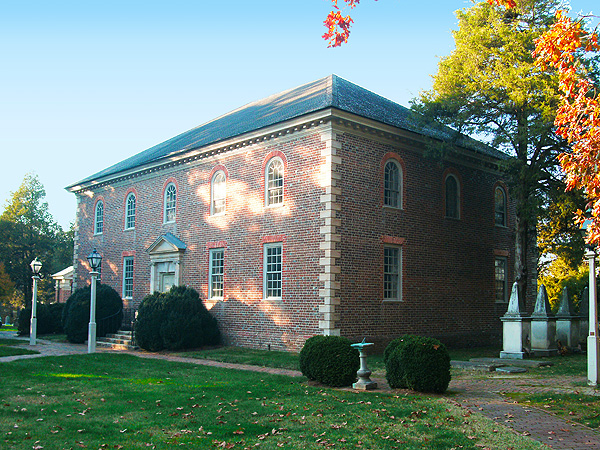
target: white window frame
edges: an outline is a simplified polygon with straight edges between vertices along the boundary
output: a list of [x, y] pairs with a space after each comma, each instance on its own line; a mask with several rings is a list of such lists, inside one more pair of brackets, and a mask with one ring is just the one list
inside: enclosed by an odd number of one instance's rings
[[94, 234], [96, 235], [103, 234], [104, 224], [104, 202], [101, 200], [96, 203], [95, 209], [94, 220]]
[[[176, 221], [177, 190], [177, 189], [174, 183], [170, 183], [165, 187], [164, 200], [164, 206], [163, 210], [164, 216], [164, 223], [172, 223]], [[172, 218], [168, 217], [172, 212]]]
[[[272, 243], [264, 244], [263, 253], [263, 298], [266, 300], [281, 300], [283, 292], [283, 245], [280, 241], [276, 243]], [[278, 295], [269, 295], [272, 293], [280, 294]]]
[[135, 229], [136, 212], [137, 204], [137, 198], [133, 192], [127, 195], [125, 206], [125, 230]]
[[[403, 182], [403, 173], [401, 165], [395, 159], [389, 159], [384, 166], [384, 194], [383, 203], [385, 207], [401, 209], [403, 200], [402, 196]], [[391, 185], [393, 180], [390, 180], [388, 167], [392, 167], [393, 166], [397, 172], [397, 186]]]
[[[272, 207], [283, 206], [284, 202], [285, 182], [285, 166], [282, 159], [278, 157], [270, 159], [265, 168], [264, 178], [265, 182], [265, 206]], [[275, 177], [276, 172], [273, 168], [276, 163], [280, 168], [280, 177], [276, 178]]]
[[[446, 218], [459, 219], [461, 218], [461, 214], [460, 207], [461, 206], [460, 197], [461, 187], [459, 179], [453, 174], [448, 174], [444, 181], [444, 196], [445, 200], [444, 207], [444, 213]], [[455, 207], [456, 215], [449, 215], [448, 212], [449, 203], [448, 192], [448, 183], [449, 179], [453, 179], [456, 184], [456, 194]]]
[[[385, 245], [383, 253], [383, 301], [402, 301], [402, 247], [400, 246]], [[394, 258], [393, 265], [394, 267], [389, 267], [388, 258]], [[389, 284], [395, 284], [395, 289], [389, 286]]]
[[[209, 251], [209, 286], [208, 299], [220, 299], [224, 298], [224, 248], [216, 248]], [[220, 284], [220, 289], [215, 289], [215, 284]], [[221, 295], [217, 295], [219, 290]]]
[[[227, 187], [226, 185], [227, 181], [226, 176], [224, 171], [220, 170], [213, 175], [211, 182], [211, 215], [220, 215], [225, 214], [226, 210], [226, 192]], [[222, 181], [216, 179], [222, 177]]]
[[[123, 298], [129, 299], [133, 298], [134, 280], [134, 257], [130, 256], [123, 258]], [[128, 283], [130, 286], [130, 292], [128, 292]]]
[[[497, 186], [494, 191], [494, 220], [495, 226], [503, 227], [507, 227], [507, 195], [505, 190], [502, 186]], [[498, 207], [498, 203], [496, 200], [496, 196], [499, 191], [503, 197], [502, 207], [502, 211], [499, 211]], [[501, 224], [498, 220], [498, 215], [500, 212], [502, 215], [502, 221]]]
[[[501, 303], [503, 304], [508, 303], [509, 299], [508, 284], [508, 258], [506, 257], [496, 256], [494, 260], [494, 298], [496, 303]], [[503, 271], [504, 279], [500, 280], [498, 277], [498, 262], [503, 262]], [[498, 290], [499, 282], [503, 282], [503, 289], [504, 295], [502, 300], [498, 299]]]

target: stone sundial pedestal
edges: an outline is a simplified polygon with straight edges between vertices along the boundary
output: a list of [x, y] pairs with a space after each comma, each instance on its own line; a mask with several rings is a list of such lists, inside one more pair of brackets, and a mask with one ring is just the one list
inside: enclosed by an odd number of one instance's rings
[[375, 345], [372, 343], [365, 343], [363, 339], [363, 342], [359, 343], [351, 344], [352, 347], [359, 350], [360, 362], [360, 369], [357, 371], [358, 381], [351, 386], [355, 389], [362, 390], [372, 390], [377, 388], [377, 383], [370, 380], [370, 376], [372, 372], [368, 369], [366, 361], [367, 355], [364, 347]]

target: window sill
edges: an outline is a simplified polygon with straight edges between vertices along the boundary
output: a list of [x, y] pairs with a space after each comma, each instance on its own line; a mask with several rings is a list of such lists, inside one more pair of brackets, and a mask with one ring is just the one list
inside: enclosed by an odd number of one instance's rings
[[508, 226], [505, 225], [495, 224], [496, 229], [497, 228], [504, 229], [508, 229]]
[[124, 228], [123, 232], [124, 231], [126, 232], [129, 231], [134, 231], [135, 229], [135, 227], [130, 227], [132, 228]]
[[382, 208], [386, 210], [397, 211], [401, 211], [405, 210], [401, 206], [397, 207], [389, 205], [383, 205]]
[[401, 303], [405, 301], [401, 298], [397, 299], [383, 299], [382, 302], [385, 303]]
[[266, 205], [263, 207], [266, 209], [272, 209], [279, 208], [284, 206], [284, 203], [278, 203], [280, 204]]
[[97, 236], [103, 235], [103, 232], [98, 232], [100, 233], [95, 233], [92, 235]]
[[444, 219], [452, 220], [457, 221], [461, 221], [461, 218], [460, 217], [444, 216]]

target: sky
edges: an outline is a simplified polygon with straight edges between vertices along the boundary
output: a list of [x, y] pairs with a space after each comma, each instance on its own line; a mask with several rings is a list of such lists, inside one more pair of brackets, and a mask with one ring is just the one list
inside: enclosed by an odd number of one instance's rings
[[[349, 42], [341, 48], [329, 48], [321, 36], [325, 30], [323, 22], [330, 8], [330, 0], [231, 0], [227, 1], [179, 0], [160, 1], [150, 0], [0, 0], [0, 212], [29, 172], [37, 175], [45, 188], [50, 212], [65, 230], [75, 218], [75, 196], [63, 188], [139, 152], [255, 100], [334, 74], [406, 106], [423, 91], [429, 89], [440, 58], [453, 51], [452, 29], [456, 29], [455, 11], [473, 4], [467, 0], [434, 0], [417, 2], [404, 0], [364, 0], [352, 13], [354, 22]], [[597, 0], [572, 0], [573, 12], [600, 12]]]

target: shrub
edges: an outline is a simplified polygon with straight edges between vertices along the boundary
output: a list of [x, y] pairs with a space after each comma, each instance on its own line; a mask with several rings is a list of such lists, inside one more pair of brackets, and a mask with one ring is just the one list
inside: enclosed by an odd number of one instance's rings
[[65, 305], [65, 303], [53, 303], [48, 305], [48, 313], [49, 311], [51, 333], [63, 333], [62, 320], [62, 316]]
[[[37, 323], [37, 328], [36, 335], [49, 334], [53, 332], [52, 321], [48, 306], [39, 302], [36, 309]], [[18, 334], [21, 336], [28, 336], [30, 333], [31, 316], [32, 312], [31, 307], [20, 309], [18, 316]]]
[[[62, 321], [63, 328], [67, 338], [70, 342], [77, 343], [82, 343], [87, 339], [88, 333], [88, 327], [90, 319], [90, 304], [91, 288], [89, 286], [75, 290], [66, 303], [63, 310]], [[121, 298], [117, 292], [109, 286], [104, 284], [98, 283], [96, 289], [96, 311], [97, 337], [102, 337], [109, 333], [113, 333], [117, 331], [121, 325], [123, 312], [123, 303]]]
[[158, 351], [165, 349], [174, 350], [200, 347], [206, 345], [214, 345], [220, 343], [220, 334], [216, 320], [205, 307], [196, 290], [183, 286], [173, 286], [167, 293], [156, 292], [145, 297], [140, 306], [135, 327], [135, 334], [136, 344], [147, 350]]
[[336, 336], [313, 336], [306, 341], [300, 353], [300, 367], [301, 371], [308, 379], [318, 381], [326, 385], [335, 387], [342, 386], [347, 386], [356, 381], [356, 374], [360, 366], [358, 350], [351, 347], [351, 343], [347, 338]]
[[404, 336], [397, 340], [391, 342], [395, 344], [388, 352], [386, 364], [386, 377], [391, 388], [407, 388], [421, 392], [428, 392], [441, 393], [445, 392], [450, 381], [450, 358], [446, 347], [439, 341], [433, 338], [413, 336]]

